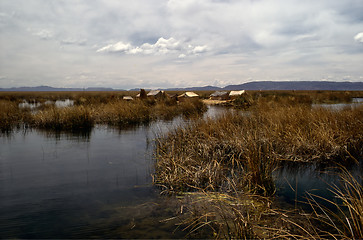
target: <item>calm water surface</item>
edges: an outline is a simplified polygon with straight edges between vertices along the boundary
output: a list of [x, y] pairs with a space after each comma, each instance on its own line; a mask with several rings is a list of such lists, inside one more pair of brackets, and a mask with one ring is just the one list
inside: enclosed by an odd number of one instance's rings
[[[174, 215], [172, 203], [161, 198], [157, 189], [153, 187], [151, 175], [153, 170], [152, 152], [155, 133], [165, 132], [184, 123], [180, 116], [172, 121], [159, 121], [146, 126], [140, 126], [127, 130], [117, 130], [101, 126], [95, 127], [91, 132], [84, 134], [59, 134], [38, 130], [19, 131], [7, 136], [0, 136], [0, 238], [176, 238], [185, 237], [185, 232], [175, 230], [175, 222], [159, 222]], [[225, 111], [225, 109], [211, 108], [207, 115], [212, 116]]]

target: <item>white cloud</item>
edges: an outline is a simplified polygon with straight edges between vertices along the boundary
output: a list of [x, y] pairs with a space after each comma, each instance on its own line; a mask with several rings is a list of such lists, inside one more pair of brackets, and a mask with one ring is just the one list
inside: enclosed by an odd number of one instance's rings
[[207, 45], [193, 47], [192, 45], [179, 41], [172, 37], [167, 39], [160, 37], [154, 44], [146, 43], [141, 44], [141, 46], [134, 46], [129, 43], [125, 43], [121, 41], [114, 44], [110, 44], [98, 49], [97, 52], [119, 52], [127, 54], [136, 54], [155, 55], [178, 54], [180, 59], [186, 57], [186, 54], [192, 54], [196, 55], [207, 51]]
[[172, 38], [166, 39], [165, 39], [162, 37], [158, 39], [158, 41], [151, 47], [153, 48], [155, 53], [168, 53], [174, 51], [178, 51], [181, 49], [180, 42], [171, 37]]
[[191, 52], [194, 54], [196, 54], [203, 53], [207, 51], [207, 46], [205, 45], [201, 46], [197, 46], [193, 48]]
[[361, 43], [363, 43], [363, 32], [359, 32], [361, 33], [356, 34], [354, 38], [355, 41]]
[[131, 44], [129, 43], [124, 43], [121, 41], [114, 44], [110, 44], [97, 50], [97, 52], [123, 52], [127, 53], [133, 48]]

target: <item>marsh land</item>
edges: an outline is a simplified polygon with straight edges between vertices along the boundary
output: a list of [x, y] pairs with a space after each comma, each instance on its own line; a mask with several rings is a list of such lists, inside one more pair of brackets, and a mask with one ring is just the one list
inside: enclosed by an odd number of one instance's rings
[[[363, 238], [362, 164], [363, 153], [363, 91], [250, 91], [234, 100], [207, 100], [212, 92], [198, 92], [200, 99], [179, 101], [169, 96], [182, 94], [179, 92], [170, 92], [162, 98], [136, 98], [136, 92], [0, 92], [0, 178], [1, 182], [0, 225], [0, 238], [293, 238]], [[125, 101], [123, 96], [130, 96], [135, 100]]]

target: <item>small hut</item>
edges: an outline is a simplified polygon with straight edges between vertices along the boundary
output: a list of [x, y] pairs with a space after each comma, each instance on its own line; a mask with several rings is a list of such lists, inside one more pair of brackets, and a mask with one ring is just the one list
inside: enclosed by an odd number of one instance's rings
[[232, 100], [242, 96], [245, 92], [245, 90], [239, 90], [237, 91], [230, 91], [229, 96], [230, 100], [231, 98]]
[[165, 92], [161, 90], [151, 90], [147, 95], [148, 98], [153, 99], [159, 99], [165, 97]]
[[215, 92], [210, 95], [210, 99], [215, 100], [228, 100], [229, 98], [229, 93], [226, 91], [217, 91]]
[[199, 99], [199, 95], [193, 92], [186, 92], [178, 96], [178, 100], [180, 101], [184, 101], [188, 99], [189, 100], [195, 99]]
[[134, 99], [130, 96], [123, 96], [123, 100], [129, 101], [133, 101]]

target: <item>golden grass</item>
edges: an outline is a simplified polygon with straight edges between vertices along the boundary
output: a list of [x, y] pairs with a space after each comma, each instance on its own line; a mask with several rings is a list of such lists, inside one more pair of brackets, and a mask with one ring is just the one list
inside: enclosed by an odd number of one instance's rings
[[363, 142], [363, 106], [350, 110], [334, 111], [326, 109], [298, 105], [290, 106], [263, 102], [258, 104], [249, 114], [230, 113], [215, 120], [211, 119], [194, 122], [187, 127], [177, 129], [158, 139], [156, 150], [156, 165], [155, 184], [162, 186], [168, 191], [184, 191], [196, 188], [215, 191], [228, 187], [225, 176], [237, 183], [240, 188], [266, 195], [274, 194], [274, 186], [272, 182], [272, 171], [280, 161], [339, 161], [343, 162], [354, 157], [362, 156]]

